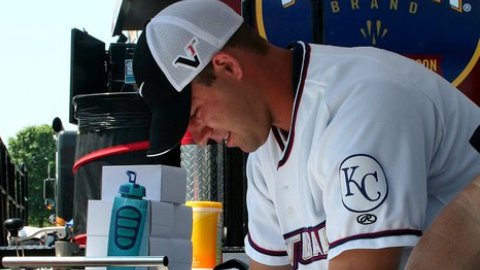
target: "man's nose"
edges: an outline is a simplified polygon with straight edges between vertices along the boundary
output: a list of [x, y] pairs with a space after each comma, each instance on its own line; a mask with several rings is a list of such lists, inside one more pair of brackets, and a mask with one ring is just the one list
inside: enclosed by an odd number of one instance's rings
[[188, 126], [188, 130], [192, 136], [193, 139], [196, 144], [201, 145], [206, 145], [211, 136], [212, 133], [212, 129], [205, 125], [200, 121], [198, 120], [199, 119], [191, 118]]

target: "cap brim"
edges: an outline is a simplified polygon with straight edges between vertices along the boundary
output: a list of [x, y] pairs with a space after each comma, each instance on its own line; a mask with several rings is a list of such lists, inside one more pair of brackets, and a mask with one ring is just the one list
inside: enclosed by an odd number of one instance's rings
[[133, 69], [136, 82], [140, 89], [140, 93], [152, 114], [152, 119], [150, 128], [149, 141], [150, 146], [147, 152], [147, 156], [157, 156], [165, 153], [177, 146], [180, 142], [186, 131], [190, 117], [191, 89], [190, 83], [179, 92], [174, 88], [159, 67], [153, 58], [147, 43], [144, 31], [139, 38], [136, 47], [133, 62]]
[[[190, 89], [184, 89], [178, 96], [159, 107], [151, 107], [152, 117], [149, 136], [149, 148], [146, 155], [150, 157], [161, 155], [178, 146], [186, 131], [188, 126], [190, 111], [191, 93]], [[144, 99], [148, 103], [150, 91], [158, 91], [158, 89], [150, 89], [145, 87], [142, 92]], [[190, 88], [189, 84], [186, 88]]]

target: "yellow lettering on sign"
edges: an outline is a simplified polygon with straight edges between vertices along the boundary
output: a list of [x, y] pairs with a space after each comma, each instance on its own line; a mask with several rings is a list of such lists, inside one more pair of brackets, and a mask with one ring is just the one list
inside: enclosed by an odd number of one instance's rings
[[333, 13], [338, 13], [340, 11], [340, 7], [338, 1], [331, 1], [330, 4], [331, 8]]
[[359, 4], [359, 0], [351, 0], [351, 6], [352, 10], [358, 9], [356, 10], [360, 9]]
[[427, 68], [433, 71], [438, 72], [438, 61], [435, 59], [416, 59], [416, 63], [417, 62], [423, 65]]
[[390, 9], [393, 10], [398, 10], [398, 0], [391, 0], [390, 3]]
[[[408, 9], [409, 14], [417, 14], [419, 7], [418, 0], [402, 0], [400, 5], [402, 9]], [[339, 13], [341, 10], [341, 4], [348, 5], [348, 0], [330, 0], [330, 6], [332, 13]], [[463, 0], [449, 0], [450, 9], [459, 12], [464, 12], [462, 5]], [[367, 0], [350, 0], [350, 9], [353, 11], [360, 10], [360, 3], [364, 4], [364, 8], [367, 7]], [[377, 0], [369, 0], [369, 8], [372, 10], [378, 10], [382, 7], [379, 6], [385, 2]], [[399, 0], [388, 0], [389, 10], [395, 11], [399, 11]], [[282, 0], [283, 7], [288, 7], [295, 4], [295, 0]], [[429, 0], [437, 4], [442, 4], [442, 0]], [[344, 8], [348, 8], [348, 6], [343, 6]]]
[[412, 1], [410, 4], [409, 12], [410, 14], [414, 14], [416, 13], [418, 9], [418, 5], [417, 3]]

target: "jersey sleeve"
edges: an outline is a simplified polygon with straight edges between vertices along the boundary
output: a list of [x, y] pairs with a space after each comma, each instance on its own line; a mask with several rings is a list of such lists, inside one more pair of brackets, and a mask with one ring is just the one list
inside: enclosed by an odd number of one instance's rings
[[249, 154], [247, 162], [247, 177], [248, 181], [247, 192], [248, 226], [248, 233], [245, 239], [245, 251], [250, 258], [260, 263], [267, 265], [286, 265], [290, 263], [287, 254], [279, 223], [276, 214], [276, 210], [270, 197], [269, 188], [266, 179], [273, 177], [272, 173], [267, 166], [260, 163], [259, 153]]
[[370, 85], [366, 83], [357, 85], [343, 104], [336, 109], [335, 116], [322, 137], [320, 144], [325, 146], [317, 161], [327, 178], [319, 180], [324, 188], [324, 204], [326, 215], [326, 229], [330, 247], [328, 258], [331, 259], [346, 250], [357, 249], [375, 249], [391, 247], [410, 247], [415, 245], [422, 233], [427, 205], [427, 169], [432, 158], [434, 145], [438, 140], [435, 136], [435, 124], [430, 121], [435, 118], [433, 105], [423, 93], [392, 82], [376, 82]]

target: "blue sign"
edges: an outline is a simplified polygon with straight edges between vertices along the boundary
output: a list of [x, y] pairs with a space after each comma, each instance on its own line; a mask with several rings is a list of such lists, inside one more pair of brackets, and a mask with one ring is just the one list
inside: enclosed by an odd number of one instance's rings
[[396, 52], [413, 59], [441, 75], [464, 92], [480, 105], [480, 0], [313, 0], [251, 0], [254, 4], [252, 15], [258, 32], [271, 43], [280, 46], [285, 46], [292, 41], [301, 40], [308, 42], [322, 42], [326, 44], [350, 47], [357, 46], [373, 46]]
[[260, 35], [267, 39], [270, 42], [278, 46], [285, 47], [290, 43], [300, 40], [307, 42], [312, 42], [313, 38], [313, 16], [311, 0], [254, 0], [254, 12], [255, 24]]
[[324, 40], [326, 44], [345, 46], [375, 46], [399, 53], [414, 59], [443, 76], [448, 80], [458, 85], [471, 71], [474, 65], [468, 66], [470, 62], [476, 63], [480, 54], [479, 40], [480, 36], [480, 1], [476, 0], [350, 0], [327, 0], [323, 2]]

